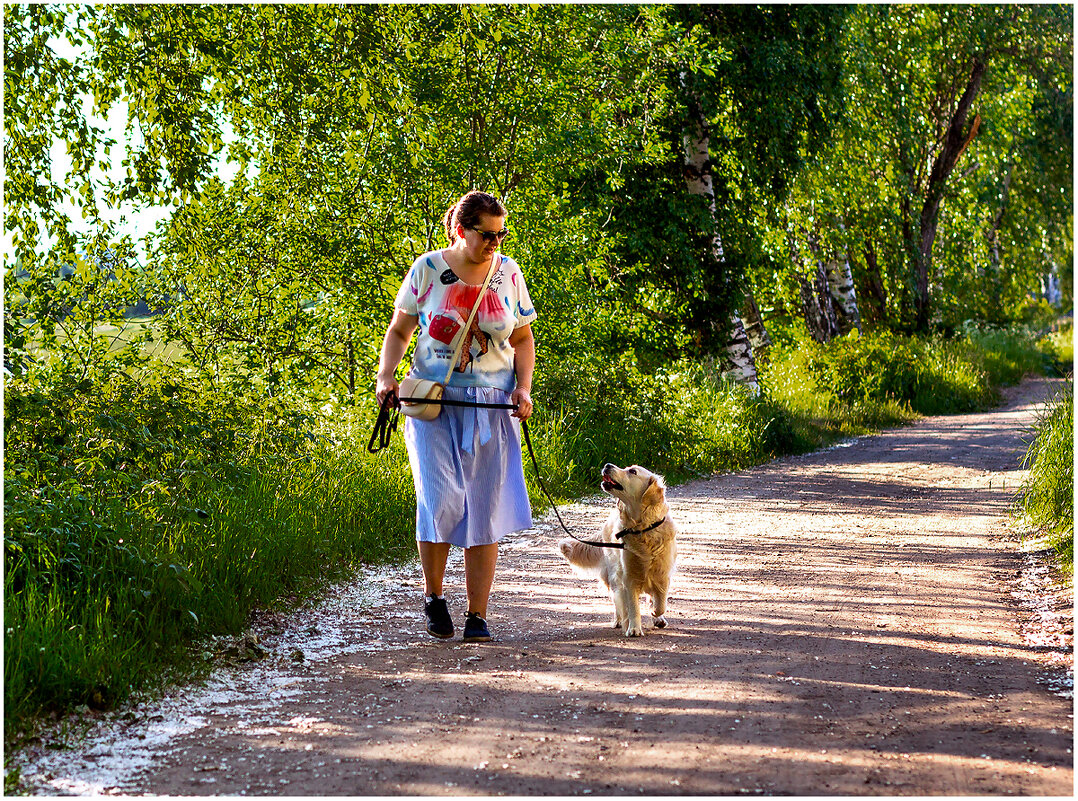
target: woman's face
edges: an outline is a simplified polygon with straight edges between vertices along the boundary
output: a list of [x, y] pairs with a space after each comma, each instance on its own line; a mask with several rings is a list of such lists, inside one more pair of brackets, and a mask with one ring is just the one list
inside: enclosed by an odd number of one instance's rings
[[472, 228], [458, 227], [458, 234], [464, 243], [465, 254], [474, 262], [480, 262], [488, 260], [499, 247], [501, 239], [497, 237], [484, 239], [482, 232], [498, 233], [504, 229], [505, 217], [481, 213], [477, 224]]

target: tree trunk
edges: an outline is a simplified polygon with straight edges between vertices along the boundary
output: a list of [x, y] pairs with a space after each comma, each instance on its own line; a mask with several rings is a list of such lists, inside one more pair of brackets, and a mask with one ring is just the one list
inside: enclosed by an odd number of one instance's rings
[[864, 246], [862, 251], [865, 258], [865, 266], [866, 284], [868, 291], [867, 302], [870, 315], [874, 320], [883, 321], [887, 319], [887, 310], [888, 296], [880, 271], [874, 242], [869, 242]]
[[741, 316], [744, 323], [744, 327], [750, 341], [754, 354], [763, 352], [770, 347], [772, 343], [765, 326], [763, 318], [750, 288], [747, 292]]
[[1058, 267], [1053, 261], [1049, 260], [1049, 271], [1041, 277], [1041, 282], [1042, 294], [1044, 298], [1049, 304], [1055, 308], [1060, 309], [1062, 305], [1062, 293]]
[[351, 325], [346, 326], [346, 338], [344, 355], [346, 364], [347, 388], [349, 396], [354, 396], [356, 391], [356, 357], [353, 343]]
[[829, 294], [833, 302], [833, 307], [839, 334], [845, 334], [856, 328], [861, 334], [861, 321], [849, 257], [829, 260], [824, 266]]
[[1013, 172], [1013, 163], [1008, 161], [1002, 184], [1001, 200], [998, 208], [989, 227], [985, 233], [986, 238], [989, 248], [989, 262], [992, 276], [998, 276], [1002, 266], [1002, 257], [999, 242], [999, 232], [1006, 215]]
[[811, 335], [817, 342], [826, 343], [839, 333], [838, 325], [825, 271], [821, 263], [816, 262], [816, 269], [811, 280], [802, 275], [798, 276], [805, 322]]
[[758, 377], [752, 345], [739, 315], [734, 313], [730, 319], [729, 332], [730, 339], [726, 347], [726, 354], [731, 366], [726, 370], [724, 374], [739, 383], [748, 386], [754, 395], [758, 395], [760, 390], [758, 382]]
[[[690, 193], [704, 196], [708, 202], [712, 221], [716, 229], [712, 241], [712, 253], [718, 264], [725, 264], [721, 236], [717, 230], [716, 208], [709, 154], [709, 133], [699, 105], [691, 101], [689, 111], [689, 120], [683, 135], [684, 150], [685, 180]], [[740, 316], [734, 313], [728, 322], [725, 353], [729, 366], [723, 374], [749, 387], [755, 395], [759, 392], [758, 378], [752, 345]]]
[[799, 276], [802, 303], [806, 323], [815, 340], [822, 342], [830, 341], [834, 336], [847, 333], [855, 328], [861, 333], [861, 323], [850, 262], [846, 257], [830, 257], [831, 254], [823, 252], [815, 231], [810, 231], [805, 235], [815, 266], [815, 275], [811, 281], [803, 276]]
[[940, 208], [947, 182], [961, 154], [976, 135], [980, 125], [980, 118], [977, 114], [967, 129], [966, 121], [970, 108], [979, 91], [987, 63], [975, 57], [967, 86], [953, 113], [943, 145], [932, 166], [921, 212], [918, 246], [914, 253], [916, 329], [923, 331], [927, 330], [930, 316], [929, 277], [931, 270], [932, 250], [939, 222]]

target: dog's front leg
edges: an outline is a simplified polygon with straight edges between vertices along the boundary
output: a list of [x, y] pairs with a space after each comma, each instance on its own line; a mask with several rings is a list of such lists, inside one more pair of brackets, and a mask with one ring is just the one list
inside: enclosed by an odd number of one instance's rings
[[620, 589], [623, 613], [620, 618], [624, 624], [625, 637], [643, 636], [643, 632], [638, 593], [627, 586], [623, 585]]
[[661, 587], [656, 589], [651, 595], [653, 604], [653, 610], [654, 626], [657, 628], [664, 628], [667, 624], [665, 617], [667, 591], [665, 587]]
[[620, 629], [626, 618], [627, 611], [624, 603], [623, 586], [618, 583], [614, 583], [610, 588], [615, 611], [614, 612], [614, 619], [613, 628]]

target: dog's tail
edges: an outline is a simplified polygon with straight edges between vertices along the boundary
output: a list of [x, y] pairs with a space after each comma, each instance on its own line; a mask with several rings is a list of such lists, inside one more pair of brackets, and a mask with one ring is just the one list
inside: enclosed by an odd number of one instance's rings
[[565, 559], [578, 568], [593, 569], [600, 567], [602, 560], [602, 549], [570, 538], [564, 538], [557, 543], [559, 550]]

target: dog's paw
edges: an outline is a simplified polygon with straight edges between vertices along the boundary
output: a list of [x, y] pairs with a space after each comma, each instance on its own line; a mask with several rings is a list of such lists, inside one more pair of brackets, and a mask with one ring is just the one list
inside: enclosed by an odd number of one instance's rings
[[667, 625], [667, 621], [663, 615], [659, 615], [654, 618], [654, 624], [655, 628], [665, 628]]
[[644, 635], [643, 628], [640, 626], [628, 626], [625, 630], [625, 637], [641, 637]]

